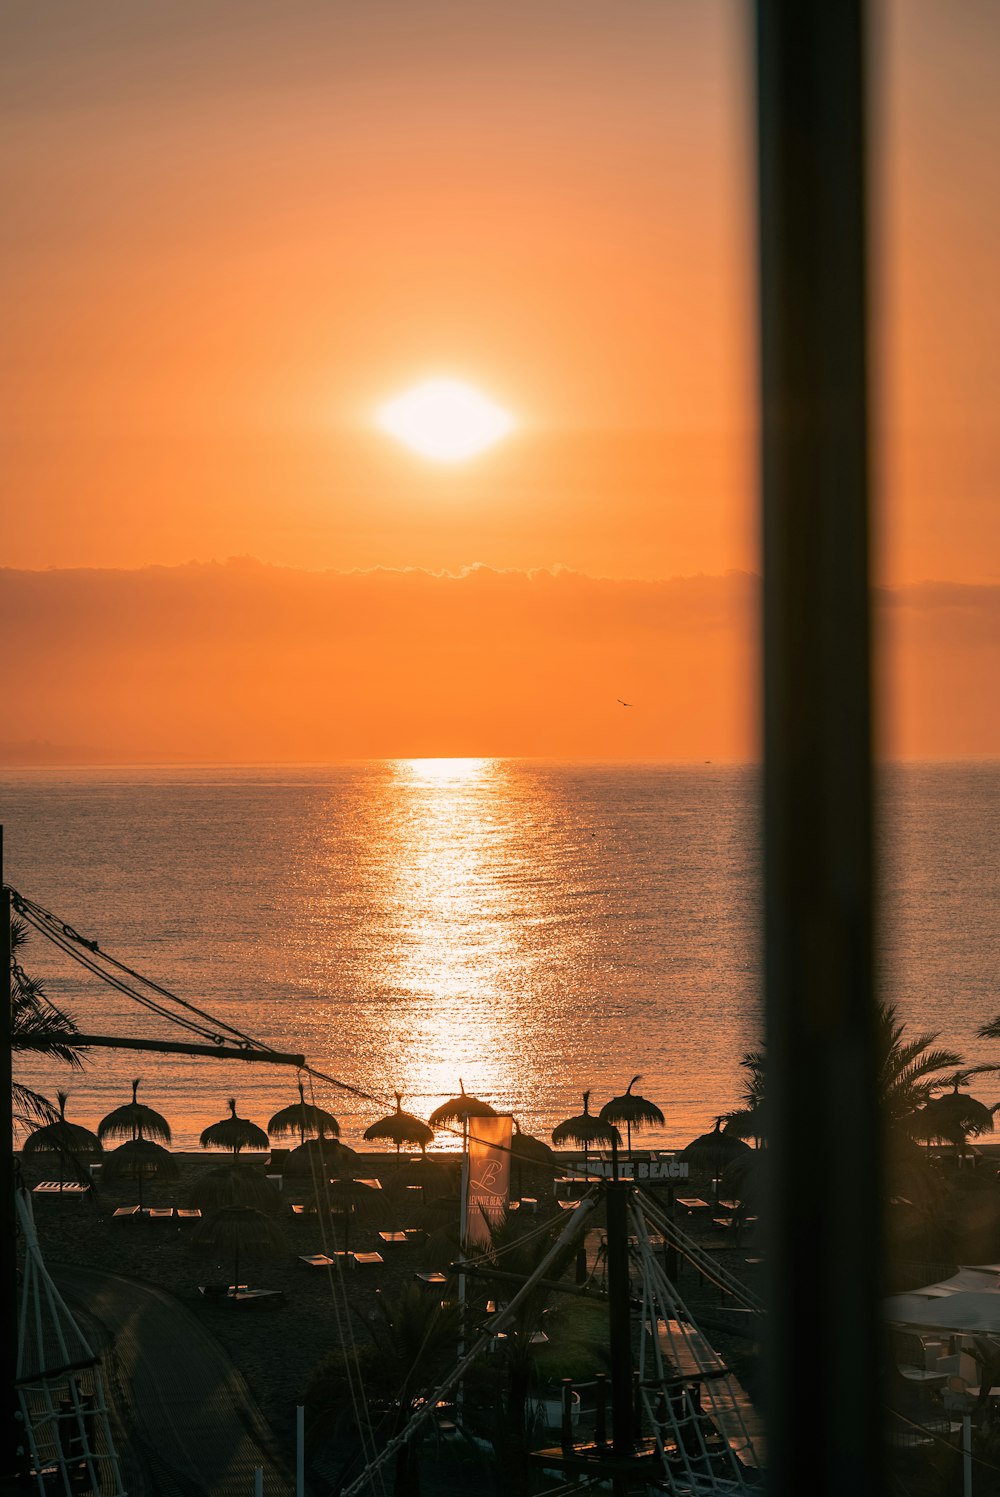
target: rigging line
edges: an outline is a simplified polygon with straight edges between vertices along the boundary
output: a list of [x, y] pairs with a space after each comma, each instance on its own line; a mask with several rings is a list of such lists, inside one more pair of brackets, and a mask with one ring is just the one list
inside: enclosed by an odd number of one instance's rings
[[104, 982], [148, 1010], [185, 1029], [219, 1044], [223, 1043], [221, 1037], [207, 1028], [181, 1016], [173, 1014], [153, 999], [135, 992], [127, 983], [102, 969], [94, 960], [72, 946], [65, 943], [58, 934], [34, 923], [30, 915], [26, 915], [26, 919], [49, 941], [73, 960]]
[[640, 1188], [639, 1195], [644, 1210], [662, 1234], [706, 1280], [741, 1303], [746, 1308], [762, 1313], [765, 1309], [763, 1302], [749, 1290], [744, 1283], [726, 1270], [721, 1264], [708, 1257], [695, 1241], [687, 1236], [680, 1227], [667, 1216], [662, 1207]]
[[[462, 1355], [446, 1377], [440, 1382], [423, 1407], [414, 1413], [402, 1431], [391, 1439], [379, 1454], [376, 1464], [381, 1466], [426, 1422], [439, 1401], [447, 1395], [499, 1331], [513, 1320], [524, 1301], [547, 1271], [561, 1249], [576, 1233], [596, 1203], [593, 1195], [583, 1199], [577, 1206], [553, 1247], [505, 1308], [499, 1311], [489, 1331], [479, 1337], [469, 1351]], [[341, 1492], [341, 1497], [354, 1497], [365, 1485], [372, 1468], [367, 1468]]]
[[[173, 993], [104, 951], [97, 941], [86, 938], [51, 912], [10, 886], [4, 886], [9, 891], [14, 908], [45, 938], [98, 977], [152, 1012], [218, 1044], [224, 1043], [218, 1033], [201, 1028], [193, 1021], [172, 1013], [144, 995], [137, 993], [112, 974], [104, 971], [94, 961], [95, 955], [189, 1013], [196, 1014], [219, 1030], [225, 1031], [258, 1051], [275, 1053], [273, 1047]], [[308, 1065], [305, 1070], [313, 1077], [363, 1100], [387, 1107], [392, 1105], [387, 1097], [374, 1094]], [[463, 1137], [462, 1129], [443, 1123], [438, 1128], [456, 1138]], [[554, 1162], [537, 1162], [539, 1168], [556, 1173], [562, 1166]], [[492, 1145], [504, 1152], [514, 1153], [513, 1142], [511, 1146]], [[78, 946], [86, 949], [88, 956], [83, 955]]]
[[[214, 1024], [218, 1024], [236, 1037], [258, 1044], [236, 1028], [222, 1021], [133, 969], [101, 948], [98, 942], [84, 937], [71, 926], [43, 907], [12, 888], [10, 892], [15, 909], [27, 918], [30, 910], [37, 920], [56, 927], [66, 941], [84, 947], [110, 965], [125, 973], [170, 1002]], [[36, 929], [46, 933], [41, 924], [36, 923]]]
[[[375, 1439], [366, 1387], [354, 1330], [351, 1306], [343, 1271], [346, 1263], [346, 1232], [345, 1228], [345, 1253], [342, 1259], [334, 1258], [338, 1268], [337, 1281], [343, 1300], [343, 1324], [346, 1328], [346, 1337], [338, 1315], [338, 1327], [346, 1354], [349, 1380], [363, 1451], [367, 1431], [370, 1436], [372, 1453], [375, 1453]], [[327, 1257], [326, 1240], [327, 1222], [333, 1223], [329, 1186], [330, 1175], [325, 1156], [324, 1137], [321, 1129], [319, 1135], [319, 1160], [310, 1150], [310, 1167], [314, 1183], [314, 1197], [317, 1203], [321, 1237]], [[310, 1077], [310, 1095], [314, 1108], [316, 1104], [315, 1089]], [[337, 1315], [336, 1287], [330, 1277]], [[380, 1473], [379, 1484], [385, 1497], [384, 1480]], [[364, 1415], [363, 1421], [358, 1414], [358, 1402]], [[356, 1390], [352, 1379], [352, 1369], [357, 1385]], [[325, 1211], [321, 1209], [321, 1191]], [[321, 1170], [322, 1182], [316, 1177]]]
[[181, 1016], [173, 1014], [154, 1000], [136, 992], [122, 980], [104, 971], [100, 966], [73, 947], [63, 943], [57, 935], [40, 927], [35, 927], [48, 940], [76, 962], [101, 980], [141, 1006], [186, 1030], [218, 1043], [223, 1043], [221, 1037], [207, 1028]]
[[[348, 1387], [362, 1449], [362, 1460], [370, 1462], [368, 1443], [374, 1456], [375, 1447], [360, 1361], [354, 1336], [350, 1305], [344, 1278], [343, 1260], [333, 1255], [333, 1266], [327, 1266], [327, 1276], [337, 1329], [344, 1355]], [[321, 1160], [316, 1160], [310, 1150], [310, 1170], [313, 1182], [321, 1244], [325, 1256], [331, 1257], [327, 1235], [327, 1213], [330, 1208], [326, 1163], [323, 1157], [323, 1134], [319, 1134]], [[321, 1167], [324, 1179], [323, 1190], [325, 1199], [321, 1199], [319, 1172]], [[309, 1088], [315, 1106], [314, 1088]], [[379, 1484], [385, 1494], [380, 1474]]]
[[[926, 1437], [946, 1446], [953, 1452], [962, 1453], [949, 1437], [945, 1436], [918, 1422], [911, 1419], [894, 1408], [886, 1408], [885, 1412], [918, 1431]], [[970, 1452], [970, 1460], [992, 1472], [1000, 1474], [1000, 1466]]]
[[[274, 1047], [254, 1037], [203, 1009], [184, 1000], [111, 956], [100, 947], [98, 942], [88, 940], [51, 913], [11, 888], [11, 899], [19, 913], [45, 938], [100, 979], [149, 1010], [182, 1027], [220, 1044], [224, 1042], [216, 1031], [223, 1030], [256, 1050], [274, 1053]], [[175, 1014], [145, 995], [138, 993], [114, 974], [104, 971], [95, 960], [95, 956], [119, 969], [188, 1012], [199, 1015], [216, 1028], [214, 1032], [179, 1014]], [[309, 1074], [353, 1095], [381, 1106], [390, 1106], [387, 1098], [377, 1096], [312, 1067], [307, 1067]], [[444, 1130], [458, 1135], [458, 1129], [446, 1128]], [[88, 955], [77, 947], [84, 947]]]

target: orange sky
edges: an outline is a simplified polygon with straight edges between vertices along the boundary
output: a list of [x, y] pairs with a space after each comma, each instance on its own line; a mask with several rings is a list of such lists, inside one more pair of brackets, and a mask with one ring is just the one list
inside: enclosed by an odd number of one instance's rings
[[[3, 563], [15, 569], [86, 568], [133, 569], [252, 556], [271, 566], [309, 570], [490, 568], [529, 573], [562, 565], [585, 577], [648, 582], [755, 570], [752, 121], [745, 7], [734, 0], [363, 1], [218, 0], [210, 6], [40, 3], [8, 9], [2, 23], [5, 326], [0, 352], [5, 492]], [[877, 13], [874, 309], [879, 576], [896, 590], [927, 580], [970, 587], [989, 621], [1000, 577], [997, 248], [1000, 117], [992, 69], [1000, 48], [1000, 10], [989, 0], [897, 0]], [[671, 623], [647, 660], [645, 639], [617, 638], [622, 675], [641, 655], [643, 691], [698, 719], [683, 745], [658, 717], [629, 737], [560, 694], [558, 733], [539, 732], [538, 704], [454, 724], [454, 752], [554, 752], [584, 756], [739, 757], [754, 751], [753, 690], [729, 690], [751, 660], [754, 622], [728, 622], [712, 643]], [[491, 453], [458, 468], [437, 468], [395, 447], [371, 425], [375, 406], [431, 371], [468, 378], [520, 417], [519, 431]], [[111, 711], [103, 741], [75, 725], [33, 642], [24, 742], [78, 745], [85, 755], [200, 757], [234, 753], [220, 724], [166, 735], [154, 712]], [[403, 739], [450, 751], [418, 697], [394, 720], [362, 696], [351, 701], [367, 722], [352, 740], [320, 713], [317, 731], [292, 734], [284, 754], [260, 726], [239, 735], [243, 758], [410, 752]], [[887, 701], [925, 700], [942, 650], [957, 679], [974, 678], [984, 658], [955, 630], [913, 655]], [[586, 683], [587, 651], [553, 613], [533, 643], [549, 673]], [[1000, 752], [997, 713], [982, 690], [950, 752]], [[931, 711], [895, 707], [890, 741], [899, 752], [939, 752]], [[74, 626], [61, 598], [38, 587], [54, 611], [42, 631], [57, 658]], [[122, 662], [112, 614], [91, 646], [90, 666]], [[387, 684], [396, 662], [369, 634], [361, 666]], [[232, 634], [231, 709], [253, 666]], [[473, 610], [461, 627], [482, 627], [480, 660], [489, 672], [493, 621]], [[460, 679], [436, 656], [434, 687], [453, 697]], [[343, 651], [328, 643], [346, 691]]]

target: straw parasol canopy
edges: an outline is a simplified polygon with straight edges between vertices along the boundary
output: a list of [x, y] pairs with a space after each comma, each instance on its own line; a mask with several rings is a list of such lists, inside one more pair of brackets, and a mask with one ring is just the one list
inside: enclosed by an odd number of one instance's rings
[[132, 1101], [108, 1113], [98, 1125], [98, 1136], [102, 1144], [110, 1140], [151, 1140], [160, 1144], [169, 1144], [171, 1140], [171, 1129], [165, 1117], [160, 1113], [137, 1101], [137, 1091], [142, 1078], [134, 1078], [132, 1082]]
[[372, 1199], [377, 1195], [374, 1187], [362, 1180], [349, 1177], [340, 1177], [330, 1181], [316, 1193], [316, 1205], [322, 1210], [329, 1205], [343, 1209], [344, 1215], [344, 1252], [349, 1250], [350, 1217], [356, 1205]]
[[300, 1144], [305, 1143], [307, 1131], [321, 1134], [325, 1132], [338, 1139], [341, 1131], [337, 1119], [329, 1112], [305, 1101], [303, 1081], [298, 1080], [299, 1102], [282, 1109], [273, 1115], [267, 1126], [269, 1135], [278, 1138], [299, 1134]]
[[533, 1166], [548, 1166], [552, 1164], [554, 1155], [551, 1148], [543, 1141], [529, 1134], [522, 1132], [516, 1117], [513, 1121], [513, 1135], [511, 1143], [511, 1161], [514, 1168], [516, 1195], [520, 1197], [522, 1190], [522, 1170], [524, 1165]]
[[747, 1144], [722, 1128], [724, 1117], [718, 1116], [713, 1130], [698, 1136], [676, 1155], [677, 1159], [716, 1177], [715, 1195], [718, 1200], [718, 1178], [724, 1169], [735, 1160], [753, 1152]]
[[226, 1149], [236, 1155], [244, 1148], [267, 1149], [269, 1145], [268, 1134], [255, 1124], [237, 1116], [235, 1098], [229, 1098], [230, 1116], [206, 1128], [200, 1135], [200, 1143], [203, 1148], [215, 1148]]
[[102, 1145], [96, 1134], [84, 1127], [67, 1121], [64, 1113], [69, 1095], [61, 1090], [57, 1095], [59, 1117], [55, 1120], [33, 1131], [24, 1141], [23, 1154], [30, 1155], [46, 1153], [58, 1154], [60, 1162], [60, 1184], [63, 1183], [65, 1165], [68, 1159], [79, 1174], [79, 1159], [102, 1154]]
[[589, 1147], [594, 1144], [621, 1144], [621, 1138], [617, 1128], [589, 1111], [590, 1090], [583, 1092], [583, 1112], [563, 1121], [552, 1130], [551, 1137], [553, 1144], [559, 1145], [568, 1142], [582, 1146], [584, 1153], [584, 1169], [586, 1174]]
[[632, 1093], [632, 1088], [641, 1079], [641, 1075], [636, 1075], [631, 1080], [624, 1094], [614, 1098], [602, 1107], [599, 1117], [604, 1121], [615, 1125], [625, 1122], [627, 1130], [627, 1145], [630, 1158], [632, 1153], [631, 1134], [633, 1126], [639, 1131], [648, 1124], [656, 1124], [663, 1125], [665, 1121], [662, 1111], [653, 1103], [641, 1096]]
[[219, 1210], [200, 1224], [195, 1235], [196, 1244], [202, 1248], [233, 1256], [233, 1286], [240, 1286], [240, 1259], [258, 1259], [281, 1256], [288, 1247], [281, 1229], [266, 1215], [250, 1206], [229, 1205]]
[[393, 1195], [401, 1198], [408, 1187], [419, 1187], [421, 1194], [421, 1204], [426, 1205], [428, 1189], [439, 1196], [447, 1191], [451, 1184], [449, 1167], [445, 1162], [421, 1155], [409, 1158], [394, 1171], [386, 1183], [387, 1190]]
[[215, 1212], [225, 1207], [234, 1206], [253, 1207], [261, 1211], [274, 1214], [281, 1208], [281, 1198], [277, 1190], [265, 1176], [252, 1167], [235, 1161], [206, 1170], [191, 1184], [188, 1195], [192, 1203], [206, 1213]]
[[179, 1166], [173, 1155], [159, 1144], [145, 1138], [138, 1137], [128, 1140], [115, 1149], [105, 1154], [103, 1162], [103, 1180], [113, 1182], [127, 1177], [138, 1185], [139, 1205], [143, 1205], [143, 1181], [152, 1179], [177, 1180], [179, 1173]]
[[764, 1199], [765, 1172], [767, 1165], [767, 1151], [749, 1149], [747, 1153], [736, 1157], [723, 1167], [719, 1183], [719, 1192], [722, 1199], [734, 1198], [740, 1202], [751, 1212], [759, 1211]]
[[328, 1178], [331, 1170], [351, 1169], [359, 1156], [357, 1152], [337, 1139], [320, 1134], [317, 1138], [307, 1139], [289, 1153], [283, 1164], [282, 1172], [286, 1177]]
[[513, 1135], [511, 1143], [511, 1154], [513, 1159], [529, 1164], [550, 1165], [553, 1160], [553, 1153], [548, 1144], [534, 1136], [522, 1131], [517, 1120], [513, 1118]]
[[395, 1091], [396, 1107], [395, 1112], [371, 1125], [363, 1135], [365, 1141], [387, 1140], [394, 1143], [398, 1154], [403, 1143], [415, 1144], [419, 1146], [422, 1153], [433, 1139], [433, 1129], [417, 1117], [402, 1110], [401, 1105], [402, 1093]]
[[497, 1116], [496, 1111], [491, 1105], [472, 1095], [465, 1093], [464, 1083], [460, 1077], [460, 1093], [444, 1102], [430, 1114], [428, 1121], [432, 1128], [440, 1128], [451, 1122], [461, 1122], [463, 1130], [463, 1148], [470, 1118], [478, 1117]]
[[959, 1089], [963, 1074], [958, 1072], [953, 1078], [951, 1091], [929, 1101], [913, 1115], [910, 1125], [911, 1133], [929, 1143], [936, 1141], [951, 1143], [959, 1152], [967, 1137], [992, 1132], [994, 1128], [993, 1110], [984, 1103]]

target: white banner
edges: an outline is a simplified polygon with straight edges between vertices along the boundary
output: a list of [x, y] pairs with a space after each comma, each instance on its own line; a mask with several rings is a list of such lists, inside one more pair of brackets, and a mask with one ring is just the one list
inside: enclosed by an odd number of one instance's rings
[[470, 1118], [469, 1123], [467, 1171], [467, 1187], [464, 1246], [466, 1250], [488, 1244], [490, 1237], [489, 1225], [502, 1219], [509, 1202], [510, 1172], [510, 1151], [513, 1127], [513, 1117], [503, 1115], [494, 1117]]

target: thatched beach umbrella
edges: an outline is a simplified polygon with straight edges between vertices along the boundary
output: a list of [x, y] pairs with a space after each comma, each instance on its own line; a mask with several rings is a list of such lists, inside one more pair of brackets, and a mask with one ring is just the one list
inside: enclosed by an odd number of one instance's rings
[[496, 1111], [491, 1105], [464, 1091], [464, 1083], [460, 1077], [460, 1093], [444, 1102], [430, 1114], [428, 1121], [432, 1128], [441, 1127], [452, 1121], [462, 1122], [464, 1131], [469, 1119], [474, 1117], [497, 1116]]
[[279, 1110], [269, 1121], [267, 1128], [270, 1135], [277, 1138], [299, 1134], [300, 1144], [305, 1143], [307, 1131], [318, 1134], [327, 1133], [338, 1139], [341, 1131], [337, 1119], [329, 1112], [305, 1101], [303, 1081], [298, 1082], [299, 1102]]
[[179, 1166], [173, 1155], [159, 1144], [147, 1139], [138, 1137], [127, 1141], [105, 1155], [103, 1162], [103, 1180], [111, 1182], [127, 1178], [137, 1183], [140, 1209], [143, 1204], [143, 1181], [151, 1179], [177, 1180], [179, 1173]]
[[206, 1250], [214, 1250], [233, 1257], [233, 1286], [239, 1287], [240, 1261], [246, 1258], [257, 1259], [279, 1256], [288, 1249], [283, 1233], [269, 1217], [254, 1208], [245, 1206], [225, 1206], [201, 1223], [195, 1235], [196, 1244]]
[[929, 1101], [914, 1114], [910, 1127], [911, 1133], [927, 1142], [937, 1141], [951, 1143], [958, 1154], [967, 1137], [993, 1132], [994, 1126], [993, 1110], [984, 1103], [959, 1089], [963, 1077], [960, 1072], [954, 1076], [951, 1091]]
[[344, 1217], [344, 1252], [349, 1251], [349, 1232], [351, 1215], [356, 1205], [372, 1199], [376, 1196], [376, 1189], [363, 1180], [347, 1177], [332, 1179], [316, 1193], [316, 1203], [320, 1211], [330, 1206], [343, 1208]]
[[515, 1173], [515, 1190], [518, 1197], [522, 1195], [522, 1165], [548, 1167], [553, 1163], [554, 1156], [551, 1148], [543, 1141], [529, 1134], [522, 1132], [516, 1117], [513, 1121], [513, 1134], [511, 1144], [511, 1158]]
[[331, 1173], [353, 1168], [355, 1161], [360, 1157], [357, 1152], [337, 1139], [320, 1134], [318, 1137], [306, 1140], [289, 1153], [282, 1166], [283, 1176], [298, 1178], [328, 1179]]
[[553, 1163], [553, 1152], [548, 1144], [534, 1136], [522, 1131], [516, 1117], [513, 1121], [513, 1134], [511, 1144], [512, 1157], [525, 1163], [546, 1166]]
[[765, 1178], [768, 1161], [766, 1151], [749, 1149], [747, 1153], [736, 1157], [722, 1168], [719, 1185], [719, 1196], [724, 1199], [733, 1198], [740, 1202], [751, 1212], [756, 1212], [763, 1201]]
[[633, 1126], [639, 1131], [648, 1124], [656, 1124], [663, 1125], [665, 1121], [662, 1111], [653, 1103], [641, 1096], [632, 1093], [632, 1088], [641, 1079], [641, 1075], [636, 1075], [631, 1080], [624, 1094], [614, 1098], [602, 1107], [600, 1117], [603, 1121], [616, 1125], [625, 1122], [627, 1130], [627, 1146], [630, 1159], [632, 1155], [631, 1134]]
[[753, 1152], [746, 1143], [722, 1129], [724, 1116], [718, 1116], [713, 1130], [698, 1136], [675, 1156], [678, 1160], [710, 1174], [715, 1178], [715, 1197], [718, 1201], [718, 1178], [724, 1169], [735, 1160]]
[[423, 1153], [427, 1144], [433, 1141], [433, 1129], [417, 1117], [402, 1110], [401, 1105], [402, 1092], [394, 1092], [396, 1100], [396, 1111], [372, 1125], [362, 1134], [365, 1141], [387, 1140], [394, 1143], [398, 1154], [402, 1143], [417, 1144]]
[[386, 1183], [388, 1191], [393, 1195], [402, 1198], [405, 1191], [410, 1187], [419, 1188], [421, 1193], [421, 1204], [427, 1205], [427, 1189], [435, 1190], [440, 1195], [448, 1190], [450, 1184], [448, 1163], [423, 1155], [410, 1158], [396, 1169]]
[[231, 1206], [251, 1207], [272, 1214], [280, 1209], [281, 1197], [269, 1180], [253, 1166], [234, 1161], [205, 1171], [191, 1184], [188, 1194], [190, 1201], [206, 1214]]
[[203, 1148], [217, 1148], [229, 1150], [235, 1156], [244, 1148], [267, 1149], [269, 1145], [268, 1134], [254, 1123], [237, 1116], [235, 1098], [229, 1098], [230, 1116], [206, 1128], [200, 1135], [200, 1143]]
[[23, 1153], [27, 1155], [49, 1153], [58, 1155], [60, 1162], [59, 1186], [63, 1186], [65, 1165], [69, 1159], [77, 1176], [84, 1174], [79, 1160], [103, 1154], [99, 1137], [85, 1127], [68, 1122], [65, 1117], [65, 1109], [69, 1094], [59, 1091], [57, 1095], [59, 1115], [57, 1119], [33, 1131], [24, 1141]]
[[171, 1129], [165, 1117], [160, 1113], [137, 1101], [137, 1091], [142, 1078], [134, 1078], [132, 1082], [132, 1102], [114, 1110], [105, 1116], [98, 1125], [98, 1136], [102, 1144], [109, 1140], [152, 1140], [160, 1144], [171, 1144]]
[[584, 1153], [584, 1172], [587, 1173], [588, 1153], [591, 1144], [621, 1144], [621, 1137], [616, 1127], [589, 1112], [590, 1090], [583, 1092], [583, 1112], [565, 1120], [553, 1129], [551, 1136], [553, 1144], [559, 1145], [566, 1142], [582, 1145]]

